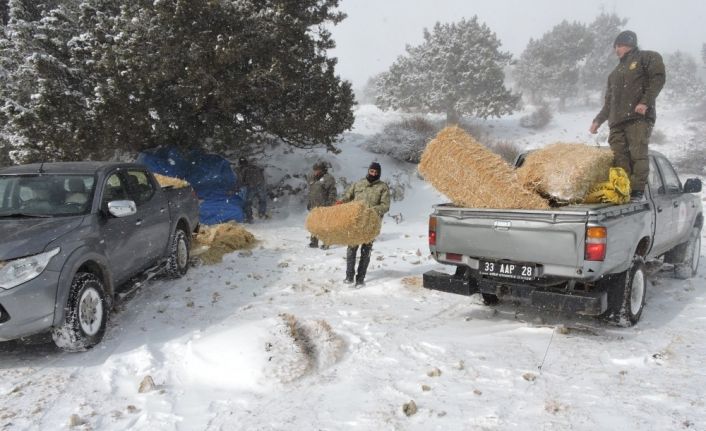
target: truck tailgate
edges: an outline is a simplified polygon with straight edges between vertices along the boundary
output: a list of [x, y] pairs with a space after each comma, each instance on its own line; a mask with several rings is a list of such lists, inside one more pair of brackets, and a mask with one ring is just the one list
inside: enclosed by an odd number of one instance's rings
[[474, 258], [503, 259], [519, 262], [528, 262], [546, 265], [569, 267], [578, 267], [583, 258], [586, 225], [588, 221], [588, 213], [584, 211], [554, 211], [492, 210], [441, 208], [437, 207], [437, 223], [436, 228], [437, 244], [443, 244], [441, 252], [458, 253]]

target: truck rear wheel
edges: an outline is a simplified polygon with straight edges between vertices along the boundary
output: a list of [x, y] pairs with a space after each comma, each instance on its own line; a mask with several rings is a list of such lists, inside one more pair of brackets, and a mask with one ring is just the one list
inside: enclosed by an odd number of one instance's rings
[[635, 257], [629, 269], [621, 273], [610, 276], [604, 281], [607, 288], [607, 297], [608, 307], [606, 311], [602, 316], [607, 320], [620, 326], [628, 327], [636, 324], [640, 319], [645, 303], [647, 282], [645, 265], [642, 257]]
[[701, 235], [700, 228], [693, 228], [690, 236], [685, 248], [682, 261], [674, 264], [674, 272], [676, 277], [680, 279], [687, 279], [696, 275], [698, 268], [700, 258], [701, 244]]
[[52, 337], [56, 346], [65, 351], [74, 352], [87, 350], [100, 342], [105, 334], [109, 306], [106, 300], [105, 289], [102, 281], [95, 275], [91, 273], [77, 273], [74, 277], [71, 286], [63, 325], [52, 329]]

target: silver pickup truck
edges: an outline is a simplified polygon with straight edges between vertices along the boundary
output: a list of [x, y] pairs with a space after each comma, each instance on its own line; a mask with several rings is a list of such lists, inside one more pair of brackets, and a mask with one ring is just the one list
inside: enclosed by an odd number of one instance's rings
[[173, 277], [183, 276], [188, 268], [191, 233], [197, 229], [199, 221], [199, 202], [191, 187], [179, 188], [161, 187], [145, 166], [138, 164], [99, 162], [67, 162], [63, 163], [41, 163], [10, 167], [0, 170], [0, 342], [49, 331], [58, 347], [68, 351], [86, 350], [101, 341], [118, 286], [137, 274], [156, 265], [163, 264], [167, 274]]
[[479, 293], [488, 306], [504, 299], [517, 300], [544, 308], [597, 316], [622, 326], [631, 326], [639, 321], [645, 302], [646, 283], [645, 262], [657, 260], [673, 265], [675, 277], [688, 278], [696, 274], [699, 262], [703, 216], [701, 197], [701, 180], [697, 178], [688, 179], [683, 185], [669, 160], [657, 152], [650, 152], [650, 175], [643, 200], [622, 205], [596, 204], [571, 205], [545, 210], [503, 210], [462, 208], [449, 204], [436, 205], [429, 219], [429, 244], [432, 256], [439, 262], [457, 267], [453, 275], [434, 270], [424, 274], [423, 284], [426, 288], [467, 295]]

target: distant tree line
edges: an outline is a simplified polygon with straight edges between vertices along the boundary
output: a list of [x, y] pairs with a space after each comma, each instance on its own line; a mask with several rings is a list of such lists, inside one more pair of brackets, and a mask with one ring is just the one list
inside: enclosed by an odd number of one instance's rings
[[338, 135], [352, 127], [354, 99], [350, 84], [335, 74], [336, 59], [326, 54], [335, 45], [328, 28], [346, 17], [336, 9], [340, 0], [239, 0], [225, 1], [149, 0], [3, 0], [3, 26], [0, 40], [0, 146], [17, 161], [105, 158], [117, 151], [134, 152], [161, 145], [174, 145], [185, 149], [234, 150], [259, 143], [263, 138], [275, 138], [295, 147], [323, 146], [335, 151]]

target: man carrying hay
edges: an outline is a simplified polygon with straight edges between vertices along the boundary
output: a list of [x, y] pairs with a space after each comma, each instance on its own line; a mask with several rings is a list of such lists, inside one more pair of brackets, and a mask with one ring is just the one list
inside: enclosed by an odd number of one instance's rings
[[[350, 202], [354, 200], [363, 202], [376, 211], [381, 219], [389, 210], [390, 206], [390, 199], [389, 186], [384, 182], [380, 181], [381, 171], [381, 164], [374, 162], [369, 165], [367, 176], [363, 179], [350, 186], [344, 193], [341, 200], [336, 203]], [[347, 262], [345, 283], [350, 284], [354, 282], [356, 287], [360, 287], [364, 286], [364, 281], [370, 259], [373, 240], [368, 243], [360, 245], [361, 252], [356, 275], [356, 268], [355, 270], [356, 256], [359, 245], [348, 246], [347, 251]]]
[[648, 142], [656, 117], [655, 105], [657, 97], [665, 82], [665, 68], [660, 54], [652, 51], [642, 51], [637, 48], [637, 35], [631, 31], [623, 31], [616, 38], [614, 44], [615, 52], [619, 59], [619, 63], [609, 75], [603, 107], [590, 126], [589, 132], [595, 134], [602, 123], [608, 119], [610, 131], [608, 141], [614, 156], [614, 165], [623, 168], [630, 177], [631, 189], [631, 198], [642, 199], [649, 172], [648, 149]]
[[[312, 210], [313, 208], [329, 206], [333, 205], [336, 201], [337, 193], [335, 179], [327, 171], [327, 166], [325, 162], [320, 161], [313, 164], [312, 173], [307, 177], [308, 189], [308, 200], [307, 209]], [[309, 247], [317, 249], [319, 240], [313, 233], [310, 238], [310, 242]], [[329, 246], [322, 244], [321, 248], [325, 250]]]

